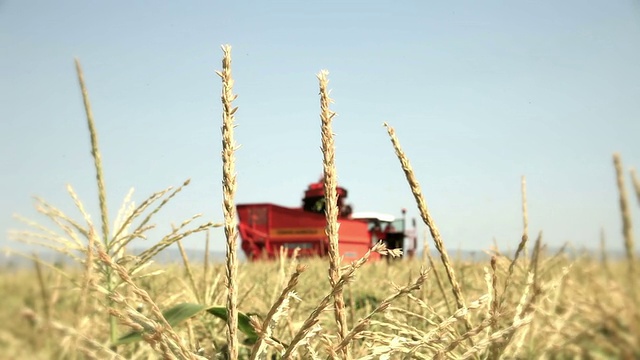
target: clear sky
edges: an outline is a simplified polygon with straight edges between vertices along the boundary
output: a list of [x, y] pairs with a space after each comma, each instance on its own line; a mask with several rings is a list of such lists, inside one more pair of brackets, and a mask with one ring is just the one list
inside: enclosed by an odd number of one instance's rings
[[[221, 221], [221, 127], [220, 81], [214, 71], [221, 68], [221, 44], [232, 44], [237, 112], [237, 203], [269, 202], [298, 207], [303, 190], [322, 173], [317, 72], [329, 69], [334, 108], [339, 183], [347, 188], [355, 211], [379, 211], [398, 215], [405, 206], [411, 218], [419, 214], [382, 123], [391, 123], [413, 165], [436, 223], [450, 251], [488, 249], [494, 238], [503, 249], [516, 247], [522, 231], [520, 177], [527, 176], [531, 238], [543, 229], [546, 242], [554, 247], [568, 241], [578, 247], [598, 248], [600, 227], [604, 227], [611, 248], [622, 248], [621, 226], [611, 153], [620, 151], [626, 168], [640, 165], [640, 1], [277, 1], [177, 2], [149, 1], [26, 1], [0, 1], [0, 246], [12, 245], [3, 234], [22, 225], [11, 218], [14, 212], [41, 220], [33, 208], [32, 195], [38, 195], [80, 219], [64, 187], [72, 183], [98, 223], [96, 187], [84, 110], [73, 65], [74, 56], [82, 62], [99, 133], [112, 221], [127, 190], [134, 186], [137, 204], [152, 193], [191, 177], [193, 183], [155, 218], [162, 233], [194, 214], [203, 213], [203, 220]], [[222, 230], [212, 232], [214, 250], [225, 249]], [[185, 242], [187, 248], [204, 248], [204, 235], [198, 235]], [[638, 203], [631, 197], [635, 222], [640, 227]], [[156, 237], [135, 246], [151, 246]]]

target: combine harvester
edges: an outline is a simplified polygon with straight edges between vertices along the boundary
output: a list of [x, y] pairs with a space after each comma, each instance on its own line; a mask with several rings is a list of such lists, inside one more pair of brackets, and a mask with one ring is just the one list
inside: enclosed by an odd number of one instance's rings
[[[298, 256], [305, 257], [315, 256], [324, 257], [328, 255], [329, 243], [325, 231], [326, 227], [324, 187], [322, 181], [310, 184], [304, 194], [301, 208], [290, 208], [269, 203], [237, 204], [239, 223], [238, 227], [242, 242], [242, 249], [250, 261], [262, 259], [273, 259], [283, 252], [290, 256], [296, 248], [300, 248]], [[405, 229], [405, 218], [406, 210], [402, 209], [403, 217], [398, 219], [391, 215], [369, 212], [353, 213], [350, 205], [345, 204], [348, 190], [337, 186], [339, 217], [339, 242], [340, 254], [346, 262], [355, 260], [364, 255], [370, 247], [380, 240], [384, 241], [390, 249], [401, 248], [411, 256], [415, 253], [416, 243], [414, 218], [412, 235], [408, 235]], [[382, 257], [374, 252], [369, 259], [378, 260]], [[404, 249], [406, 237], [410, 242], [408, 249]]]

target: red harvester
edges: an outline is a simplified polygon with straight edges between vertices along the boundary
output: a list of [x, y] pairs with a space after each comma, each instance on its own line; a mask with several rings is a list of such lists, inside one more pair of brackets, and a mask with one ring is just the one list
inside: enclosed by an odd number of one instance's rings
[[[283, 248], [288, 256], [292, 254], [295, 248], [300, 248], [299, 256], [327, 256], [329, 245], [325, 231], [326, 227], [324, 188], [322, 181], [310, 184], [304, 194], [301, 208], [290, 208], [268, 203], [242, 204], [237, 205], [239, 220], [238, 226], [242, 242], [242, 248], [249, 260], [255, 260], [263, 258], [275, 258]], [[405, 237], [405, 217], [396, 220], [393, 216], [371, 212], [365, 213], [352, 213], [350, 206], [345, 204], [348, 190], [337, 186], [339, 217], [339, 242], [340, 254], [347, 261], [353, 261], [364, 255], [369, 248], [379, 240], [385, 241], [389, 248], [403, 248]], [[415, 237], [412, 237], [412, 244], [407, 251], [411, 256], [415, 250]], [[380, 259], [380, 255], [374, 252], [369, 259], [375, 260]]]

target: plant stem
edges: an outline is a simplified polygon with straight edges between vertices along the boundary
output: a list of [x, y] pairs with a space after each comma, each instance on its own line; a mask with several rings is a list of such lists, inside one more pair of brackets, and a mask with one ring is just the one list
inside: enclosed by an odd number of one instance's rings
[[[98, 189], [99, 202], [101, 215], [103, 244], [107, 252], [109, 252], [111, 243], [109, 239], [109, 226], [105, 184], [101, 159], [98, 143], [98, 138], [92, 112], [87, 88], [86, 87], [80, 61], [75, 58], [75, 64], [78, 78], [82, 94], [90, 135], [92, 154], [96, 171], [96, 178]], [[117, 325], [115, 316], [109, 315], [110, 333], [110, 341], [114, 343], [117, 339]], [[113, 291], [112, 271], [109, 267], [105, 268], [106, 286], [109, 292]], [[110, 298], [108, 302], [110, 308], [113, 304], [113, 302]]]

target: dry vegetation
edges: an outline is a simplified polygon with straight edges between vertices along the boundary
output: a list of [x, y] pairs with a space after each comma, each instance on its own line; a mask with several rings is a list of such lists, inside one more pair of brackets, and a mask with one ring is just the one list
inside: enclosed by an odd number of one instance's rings
[[[41, 199], [35, 208], [55, 226], [48, 227], [39, 222], [22, 219], [32, 230], [13, 233], [15, 240], [52, 249], [75, 260], [77, 267], [56, 266], [31, 255], [35, 270], [21, 270], [0, 276], [3, 310], [0, 314], [0, 344], [4, 358], [189, 359], [213, 358], [290, 359], [411, 359], [640, 358], [640, 320], [633, 238], [621, 157], [615, 156], [627, 258], [619, 261], [608, 260], [604, 251], [598, 260], [587, 255], [569, 257], [562, 251], [549, 253], [540, 233], [533, 244], [529, 244], [526, 205], [526, 185], [522, 182], [524, 233], [515, 254], [505, 254], [496, 249], [488, 250], [490, 262], [467, 262], [450, 258], [412, 169], [393, 128], [386, 126], [393, 146], [440, 258], [433, 259], [426, 250], [424, 259], [367, 263], [368, 254], [354, 263], [342, 263], [338, 253], [337, 212], [330, 205], [326, 212], [331, 253], [328, 259], [282, 258], [276, 262], [240, 263], [236, 259], [237, 238], [235, 213], [234, 118], [230, 47], [223, 47], [222, 92], [222, 111], [224, 222], [195, 224], [198, 215], [184, 221], [153, 246], [135, 257], [127, 252], [127, 246], [153, 228], [152, 217], [189, 183], [153, 194], [137, 206], [127, 196], [114, 223], [110, 223], [97, 134], [80, 65], [76, 62], [88, 122], [99, 191], [100, 225], [95, 225], [70, 185], [67, 190], [83, 218], [75, 220]], [[224, 226], [227, 243], [226, 263], [197, 265], [188, 260], [180, 242], [185, 236]], [[320, 85], [323, 163], [328, 204], [334, 204], [336, 173], [327, 73], [317, 75]], [[184, 265], [158, 267], [151, 260], [154, 255], [176, 243], [183, 255]], [[370, 250], [397, 256], [397, 251], [377, 244]], [[640, 186], [634, 172], [632, 178], [640, 201]]]

